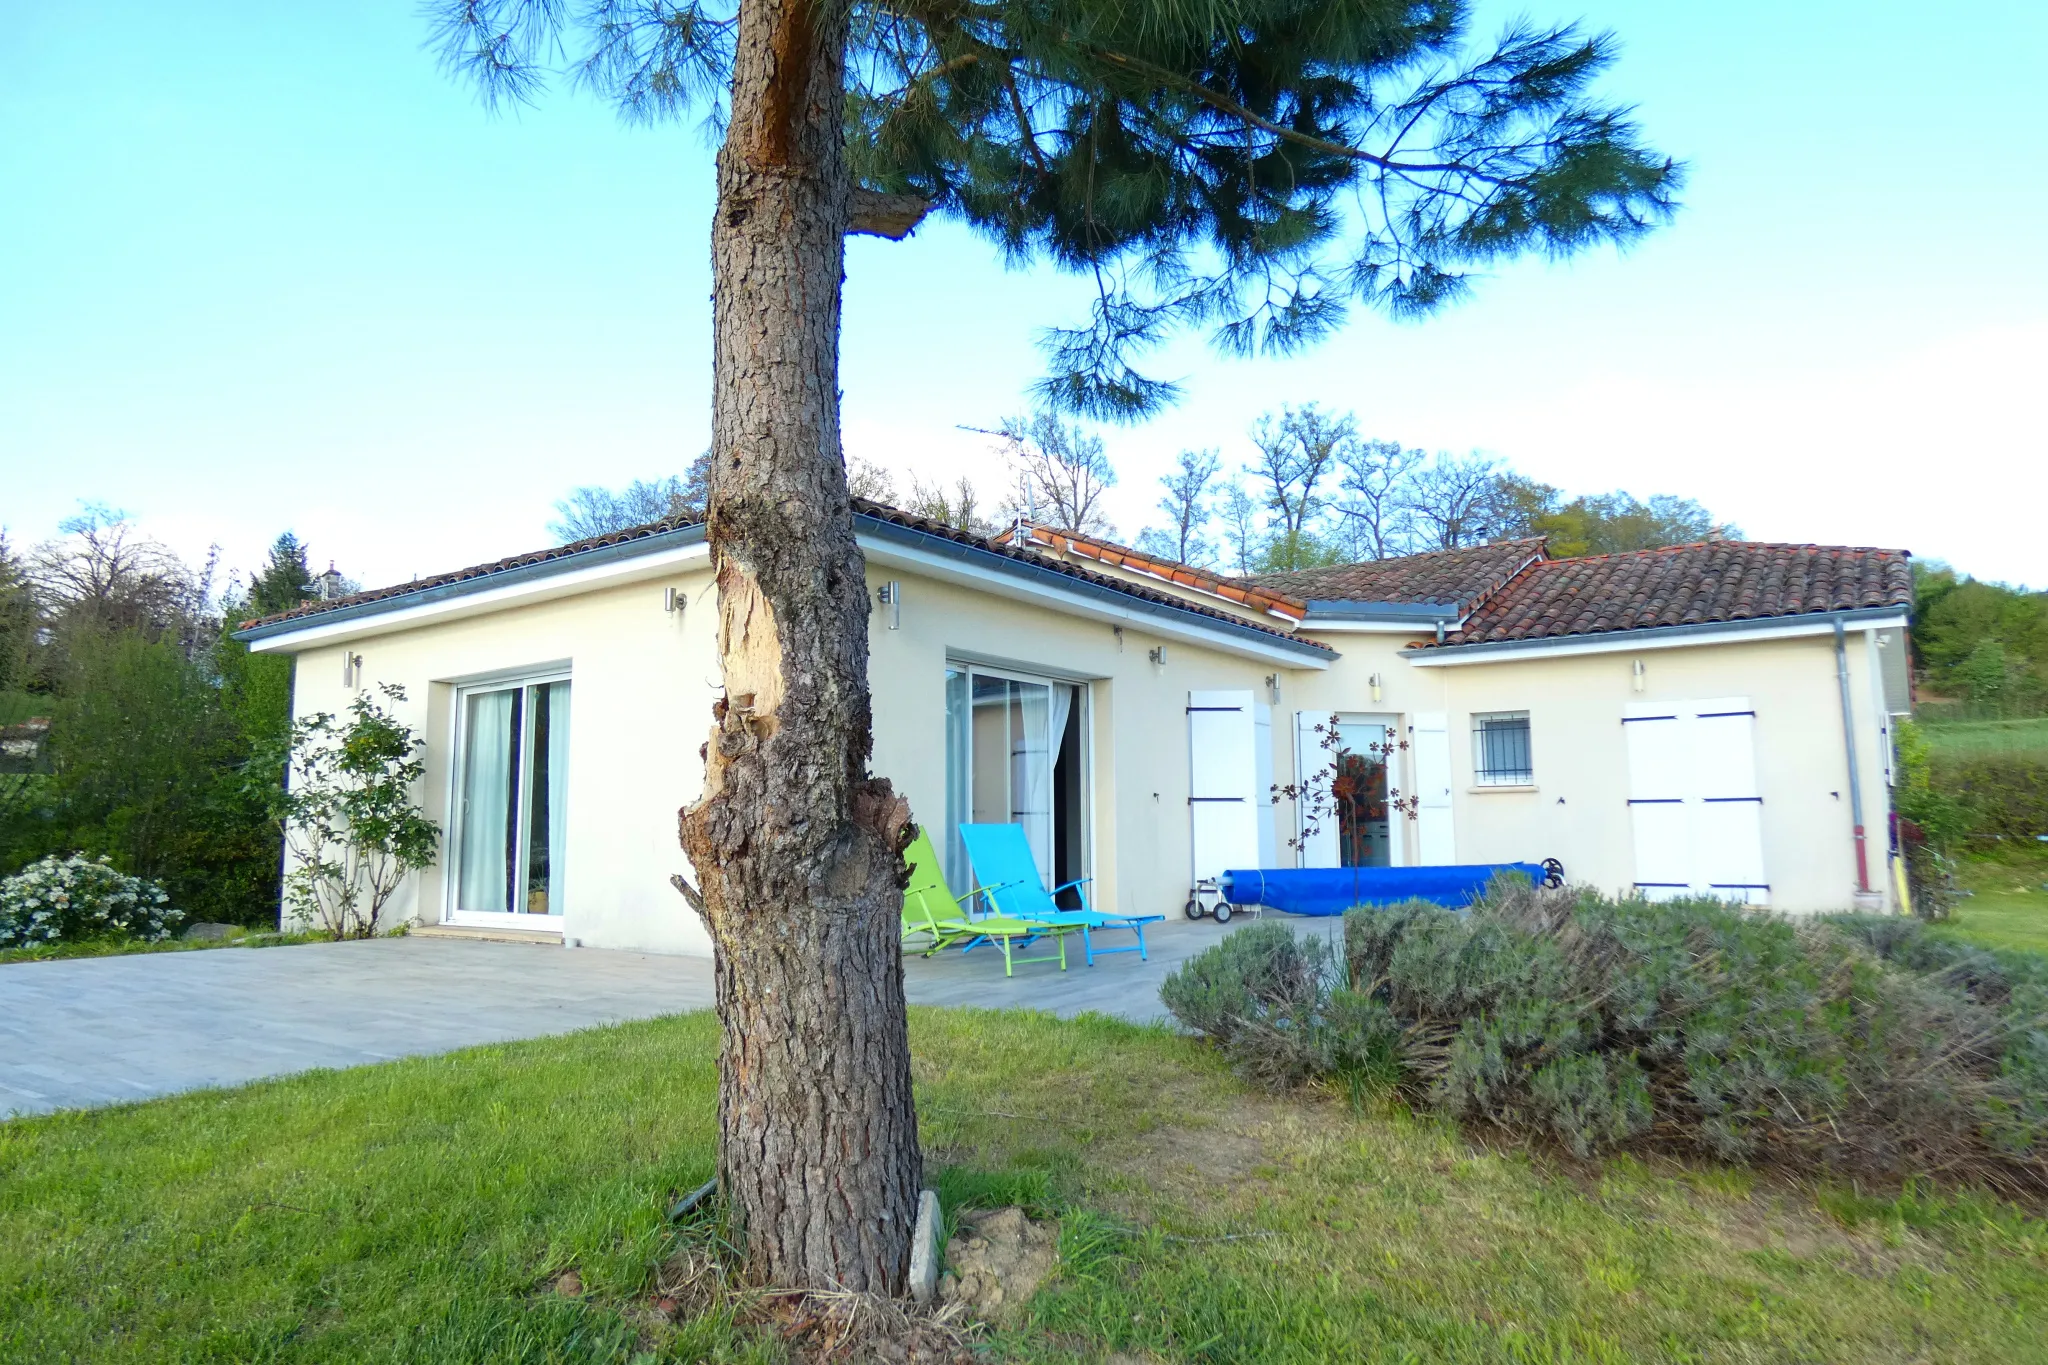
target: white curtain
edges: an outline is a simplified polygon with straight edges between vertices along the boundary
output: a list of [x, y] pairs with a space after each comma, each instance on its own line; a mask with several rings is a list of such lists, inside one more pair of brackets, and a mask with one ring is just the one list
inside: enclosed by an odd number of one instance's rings
[[958, 825], [972, 820], [972, 714], [968, 674], [964, 668], [948, 667], [945, 677], [946, 771], [946, 821], [944, 840], [947, 876], [951, 884], [963, 894], [974, 885]]
[[503, 912], [509, 909], [507, 838], [511, 816], [514, 692], [509, 690], [468, 694], [467, 705], [460, 839], [457, 907], [462, 910]]
[[1065, 733], [1073, 707], [1076, 688], [1070, 685], [1058, 684], [1051, 686], [1048, 725], [1048, 751], [1050, 756], [1048, 768], [1056, 765], [1063, 746]]
[[1053, 848], [1052, 813], [1052, 776], [1053, 754], [1049, 746], [1050, 695], [1056, 690], [1046, 684], [1011, 682], [1013, 732], [1011, 737], [1013, 761], [1011, 772], [1013, 818], [1023, 826], [1046, 886], [1051, 886]]
[[566, 799], [570, 722], [570, 685], [566, 680], [547, 685], [548, 705], [547, 797], [548, 807], [548, 913], [558, 916], [564, 912], [564, 871], [566, 860]]

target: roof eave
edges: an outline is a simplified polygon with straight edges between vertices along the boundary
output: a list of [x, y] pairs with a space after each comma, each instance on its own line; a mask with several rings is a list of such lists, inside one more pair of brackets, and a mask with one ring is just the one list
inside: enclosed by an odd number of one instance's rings
[[574, 571], [614, 564], [703, 543], [706, 529], [701, 522], [592, 548], [365, 601], [244, 626], [231, 633], [232, 638], [252, 644], [318, 628], [324, 628], [513, 586]]
[[[307, 636], [307, 645], [365, 632], [347, 630], [351, 625], [420, 608], [451, 604], [461, 599], [579, 571], [597, 570], [658, 554], [702, 545], [706, 527], [699, 523], [367, 601], [248, 626], [234, 632], [232, 637], [257, 646], [284, 647], [284, 637]], [[1000, 553], [859, 511], [853, 519], [860, 537], [915, 546], [947, 558], [975, 563], [1078, 596], [1112, 604], [1127, 615], [1177, 622], [1197, 634], [1229, 637], [1265, 656], [1281, 656], [1309, 667], [1324, 667], [1337, 656], [1329, 647], [1191, 607], [1156, 602], [1032, 562], [1029, 552]]]
[[1835, 621], [1871, 626], [1906, 622], [1911, 608], [1905, 604], [1794, 613], [1773, 616], [1601, 632], [1587, 632], [1465, 644], [1425, 644], [1400, 651], [1414, 666], [1441, 666], [1529, 655], [1533, 653], [1591, 653], [1674, 647], [1732, 637], [1791, 637], [1832, 632]]

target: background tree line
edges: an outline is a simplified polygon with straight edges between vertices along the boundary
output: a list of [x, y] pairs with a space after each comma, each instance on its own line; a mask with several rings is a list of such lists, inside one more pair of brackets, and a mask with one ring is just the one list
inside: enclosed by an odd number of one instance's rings
[[1915, 563], [1914, 662], [1931, 709], [1982, 718], [2021, 718], [2048, 715], [2048, 592], [1979, 581], [1940, 563]]
[[[1360, 433], [1356, 419], [1309, 403], [1261, 416], [1238, 449], [1184, 450], [1159, 485], [1154, 520], [1131, 539], [1144, 552], [1234, 575], [1283, 572], [1541, 535], [1555, 557], [1618, 553], [1742, 534], [1696, 501], [1679, 495], [1569, 494], [1485, 454], [1434, 453]], [[987, 429], [1008, 478], [994, 490], [963, 474], [948, 482], [907, 477], [855, 456], [848, 461], [853, 493], [964, 529], [991, 534], [1018, 517], [1114, 541], [1120, 532], [1107, 513], [1106, 494], [1119, 480], [1102, 438], [1081, 424], [1041, 411]], [[2048, 593], [1978, 581], [1940, 563], [1915, 563], [1914, 667], [1935, 715], [2024, 717], [2048, 714]], [[622, 489], [580, 486], [556, 504], [551, 531], [562, 541], [609, 533], [667, 517], [695, 518], [704, 512], [709, 452], [680, 475], [634, 481]]]
[[107, 855], [119, 870], [160, 882], [190, 921], [272, 922], [278, 910], [281, 834], [268, 812], [282, 778], [281, 748], [290, 728], [292, 664], [285, 658], [256, 655], [227, 635], [236, 623], [354, 587], [334, 574], [314, 576], [304, 546], [289, 533], [277, 537], [263, 566], [245, 583], [221, 574], [217, 551], [192, 566], [116, 510], [92, 504], [60, 525], [60, 536], [24, 551], [0, 538], [0, 729], [8, 739], [0, 759], [0, 876], [48, 854]]
[[[1133, 544], [1154, 555], [1235, 575], [1287, 571], [1468, 546], [1499, 538], [1548, 536], [1551, 554], [1563, 556], [1621, 552], [1741, 534], [1692, 499], [1662, 494], [1642, 500], [1621, 492], [1577, 496], [1517, 473], [1495, 456], [1430, 452], [1359, 434], [1356, 418], [1309, 404], [1266, 414], [1253, 425], [1242, 448], [1183, 451], [1159, 484], [1158, 519], [1137, 532]], [[994, 439], [1007, 481], [992, 491], [962, 474], [949, 482], [912, 477], [902, 483], [886, 468], [853, 456], [847, 470], [853, 493], [966, 530], [993, 532], [1019, 518], [1108, 540], [1120, 537], [1105, 502], [1119, 478], [1101, 437], [1082, 424], [1042, 410], [980, 431]], [[685, 475], [633, 482], [620, 490], [580, 486], [556, 504], [552, 533], [564, 542], [669, 517], [702, 515], [708, 469], [708, 452]]]

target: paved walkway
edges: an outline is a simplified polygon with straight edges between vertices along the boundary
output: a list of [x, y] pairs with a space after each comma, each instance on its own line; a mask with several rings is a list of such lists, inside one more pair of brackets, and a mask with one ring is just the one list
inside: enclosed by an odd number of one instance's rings
[[[344, 1067], [707, 1007], [713, 1003], [709, 960], [613, 951], [410, 937], [354, 942], [0, 965], [0, 1116], [97, 1105], [326, 1067]], [[1158, 986], [1179, 963], [1237, 927], [1177, 920], [1148, 927], [1149, 962], [1127, 953], [1101, 957], [1088, 969], [1073, 942], [1067, 972], [1045, 963], [1020, 965], [1006, 981], [998, 954], [986, 949], [906, 961], [907, 992], [916, 1003], [1050, 1010], [1065, 1015], [1097, 1010], [1143, 1021], [1163, 1018]]]

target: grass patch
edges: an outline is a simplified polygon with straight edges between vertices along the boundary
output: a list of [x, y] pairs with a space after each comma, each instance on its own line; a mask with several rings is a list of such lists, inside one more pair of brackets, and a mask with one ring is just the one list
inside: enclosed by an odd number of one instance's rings
[[[1804, 1189], [1728, 1168], [1621, 1160], [1563, 1165], [1485, 1146], [1398, 1106], [1254, 1094], [1209, 1049], [1156, 1028], [1030, 1013], [914, 1010], [914, 1061], [929, 1167], [950, 1209], [1021, 1201], [1061, 1220], [1062, 1269], [1022, 1325], [989, 1341], [1001, 1360], [1092, 1363], [1117, 1350], [1169, 1361], [2040, 1360], [2048, 1357], [2048, 1224], [1988, 1198]], [[714, 1139], [716, 1023], [698, 1014], [108, 1109], [0, 1123], [0, 1360], [543, 1362], [780, 1359], [780, 1343], [717, 1314], [667, 1328], [636, 1307], [667, 1244], [662, 1209], [710, 1174]], [[546, 1291], [570, 1267], [588, 1288], [574, 1301]]]
[[1935, 757], [1960, 759], [1988, 754], [2019, 753], [2048, 759], [2048, 717], [2008, 720], [1930, 721], [1920, 727]]
[[45, 694], [36, 694], [15, 690], [0, 689], [0, 725], [13, 725], [37, 718], [50, 716], [55, 699]]
[[0, 964], [139, 954], [181, 952], [233, 947], [257, 948], [332, 941], [331, 935], [318, 932], [285, 933], [253, 930], [235, 926], [226, 938], [217, 940], [173, 939], [157, 942], [117, 938], [92, 939], [0, 949]]
[[1932, 928], [1934, 932], [1986, 947], [2048, 954], [2048, 856], [2029, 852], [2000, 858], [1965, 859], [1956, 871], [1960, 887], [1971, 894], [1959, 898], [1949, 920]]

